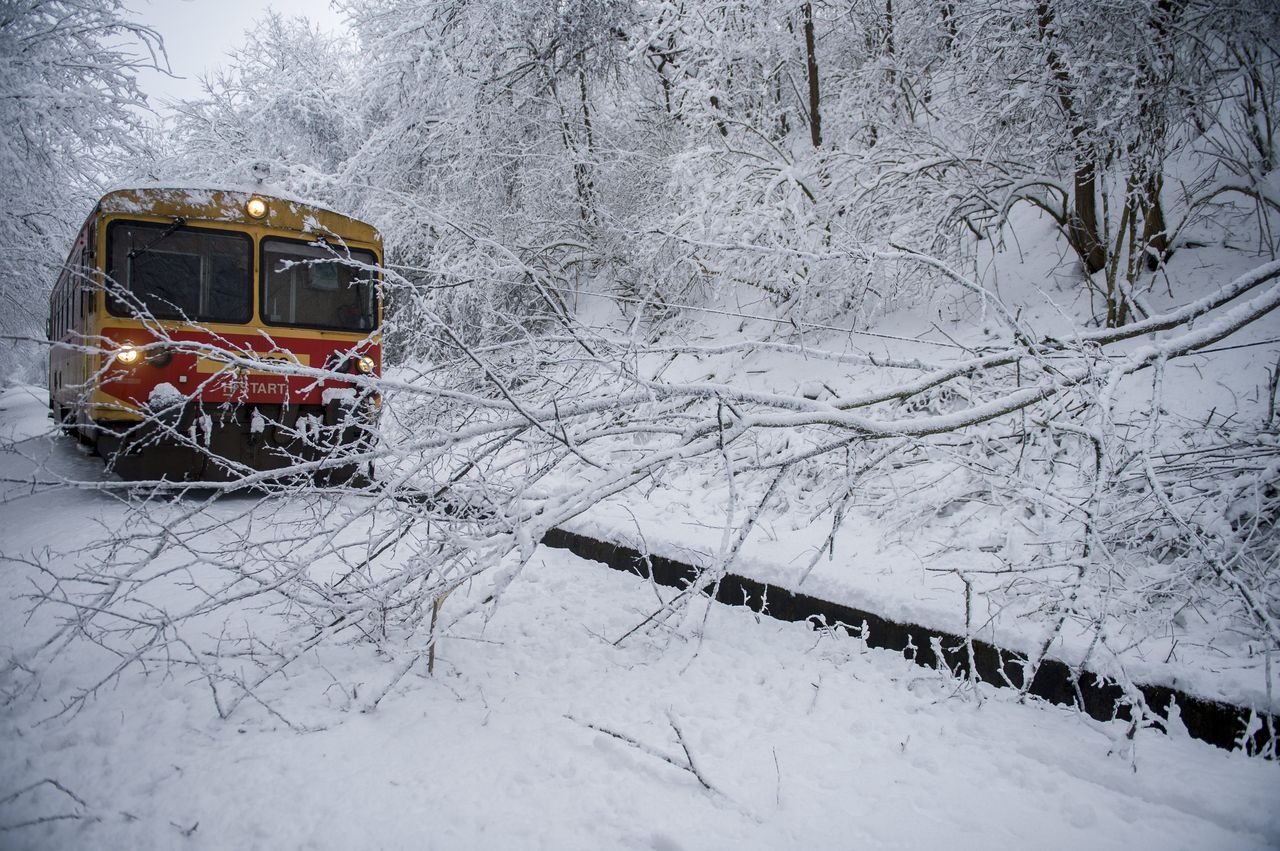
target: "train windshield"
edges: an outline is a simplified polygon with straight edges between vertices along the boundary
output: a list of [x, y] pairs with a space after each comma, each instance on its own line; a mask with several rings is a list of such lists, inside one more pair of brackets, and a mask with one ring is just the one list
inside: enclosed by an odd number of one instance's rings
[[369, 269], [377, 263], [374, 253], [356, 249], [335, 249], [293, 240], [269, 238], [262, 241], [262, 317], [267, 324], [307, 327], [359, 332], [374, 331], [377, 323], [377, 276]]
[[109, 276], [117, 288], [107, 300], [112, 314], [124, 316], [148, 314], [156, 318], [211, 322], [244, 323], [252, 319], [252, 242], [249, 235], [227, 231], [186, 227], [178, 219], [172, 224], [116, 221], [108, 229]]

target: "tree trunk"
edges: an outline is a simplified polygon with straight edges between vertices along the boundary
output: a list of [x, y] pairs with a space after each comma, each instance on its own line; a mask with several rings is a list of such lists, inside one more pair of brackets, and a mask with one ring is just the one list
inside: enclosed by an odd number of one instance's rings
[[1057, 97], [1070, 125], [1074, 164], [1073, 196], [1071, 200], [1071, 210], [1067, 211], [1067, 238], [1079, 257], [1088, 274], [1096, 273], [1106, 265], [1106, 250], [1101, 239], [1097, 206], [1097, 176], [1095, 159], [1088, 143], [1083, 141], [1085, 130], [1077, 113], [1071, 87], [1071, 79], [1064, 61], [1051, 42], [1055, 22], [1053, 10], [1046, 1], [1038, 6], [1038, 26], [1041, 40], [1048, 44], [1046, 60], [1054, 79]]
[[1077, 157], [1073, 190], [1073, 208], [1069, 223], [1069, 238], [1088, 274], [1093, 274], [1104, 268], [1106, 261], [1106, 251], [1100, 237], [1097, 207], [1097, 177], [1094, 163], [1077, 152]]
[[1163, 174], [1158, 171], [1149, 176], [1145, 184], [1143, 201], [1144, 219], [1142, 238], [1142, 245], [1146, 255], [1147, 268], [1154, 272], [1170, 255], [1166, 220], [1161, 199], [1161, 193], [1163, 186]]
[[958, 34], [958, 29], [955, 18], [955, 5], [951, 0], [947, 0], [941, 4], [941, 17], [946, 33], [943, 39], [943, 48], [948, 51], [952, 50]]
[[819, 71], [816, 56], [816, 43], [811, 4], [806, 1], [801, 8], [803, 21], [808, 81], [808, 106], [811, 141], [814, 148], [820, 148], [822, 143], [819, 76]]
[[581, 205], [581, 216], [584, 223], [594, 224], [596, 218], [594, 204], [594, 181], [591, 162], [594, 158], [594, 139], [589, 104], [585, 68], [580, 65], [578, 71], [579, 92], [585, 136], [587, 159], [579, 158], [574, 167], [577, 180]]

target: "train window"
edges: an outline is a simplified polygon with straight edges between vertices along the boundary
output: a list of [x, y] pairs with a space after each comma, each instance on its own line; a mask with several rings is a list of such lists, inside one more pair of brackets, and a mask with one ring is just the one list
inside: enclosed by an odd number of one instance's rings
[[93, 315], [95, 305], [94, 271], [91, 265], [92, 257], [87, 239], [82, 246], [79, 257], [82, 293], [84, 301], [83, 311], [85, 316]]
[[[348, 262], [327, 247], [294, 240], [270, 238], [262, 242], [262, 317], [269, 324], [320, 328], [362, 332], [375, 330], [377, 321], [376, 275]], [[377, 264], [376, 257], [369, 251], [354, 249], [349, 251], [351, 261], [370, 266]]]
[[69, 301], [67, 293], [67, 285], [65, 273], [59, 284], [58, 293], [58, 312], [59, 316], [58, 325], [58, 339], [64, 338], [70, 327], [69, 316]]
[[157, 318], [238, 323], [248, 322], [252, 316], [251, 273], [251, 241], [248, 235], [226, 231], [185, 227], [176, 222], [172, 225], [117, 221], [108, 228], [108, 275], [118, 288], [128, 293], [116, 292], [108, 300], [109, 310], [116, 315], [132, 316], [140, 309]]

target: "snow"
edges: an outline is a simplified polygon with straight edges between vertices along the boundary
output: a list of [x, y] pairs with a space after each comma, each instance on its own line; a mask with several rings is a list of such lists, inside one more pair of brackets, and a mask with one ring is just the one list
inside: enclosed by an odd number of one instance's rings
[[[730, 566], [733, 573], [954, 634], [966, 633], [964, 573], [975, 583], [975, 636], [1020, 652], [1036, 654], [1048, 635], [1048, 619], [1029, 613], [993, 592], [1005, 565], [1026, 565], [1028, 554], [1053, 534], [1011, 511], [989, 511], [946, 475], [903, 473], [859, 489], [852, 508], [831, 540], [831, 503], [805, 498], [829, 482], [794, 483], [760, 519]], [[716, 382], [729, 399], [791, 394], [800, 411], [743, 416], [756, 422], [843, 421], [892, 433], [898, 425], [880, 418], [829, 414], [832, 399], [820, 388], [837, 388], [840, 399], [864, 399], [909, 387], [919, 373], [866, 366], [865, 355], [896, 363], [960, 356], [913, 339], [940, 325], [946, 336], [983, 351], [987, 326], [964, 300], [946, 298], [925, 306], [888, 312], [873, 326], [880, 339], [807, 328], [799, 346], [767, 338], [772, 330], [700, 315], [685, 328], [667, 329], [642, 368], [661, 372], [662, 393]], [[1280, 686], [1280, 666], [1267, 667], [1265, 656], [1222, 620], [1197, 615], [1179, 619], [1178, 629], [1144, 634], [1139, 624], [1118, 622], [1115, 657], [1102, 658], [1091, 633], [1067, 623], [1050, 648], [1050, 655], [1077, 666], [1087, 657], [1097, 673], [1182, 689], [1199, 696], [1275, 712]], [[720, 541], [726, 525], [740, 527], [745, 515], [733, 512], [721, 471], [706, 464], [670, 468], [643, 486], [599, 502], [565, 525], [576, 532], [708, 568], [726, 556]], [[1149, 293], [1157, 317], [1128, 325], [1123, 333], [1167, 327], [1169, 318], [1196, 320], [1145, 345], [1117, 344], [1132, 365], [1155, 354], [1216, 338], [1229, 317], [1264, 314], [1280, 296], [1274, 284], [1250, 290], [1280, 271], [1280, 266], [1214, 247], [1180, 251], [1169, 274], [1181, 289]], [[1167, 364], [1161, 405], [1166, 421], [1182, 420], [1188, 432], [1224, 422], [1262, 419], [1271, 369], [1280, 357], [1280, 314], [1272, 311], [1218, 345]], [[1084, 325], [1070, 299], [1084, 297], [1079, 280], [1055, 281], [1056, 259], [1041, 245], [1020, 256], [1007, 251], [981, 259], [1004, 301], [1037, 336], [1093, 342], [1118, 332]], [[1151, 394], [1149, 373], [1124, 377], [1116, 387], [1116, 420], [1143, 419]], [[913, 427], [956, 421], [958, 415], [945, 410], [930, 417], [913, 411]], [[602, 309], [581, 318], [607, 328], [617, 322]], [[1020, 220], [1020, 232], [1049, 241], [1052, 235]], [[1242, 302], [1206, 316], [1212, 306], [1247, 293]], [[720, 305], [730, 312], [741, 292], [725, 292]], [[888, 509], [875, 510], [877, 489]]]
[[[1142, 728], [1130, 743], [1127, 728], [983, 687], [978, 690], [858, 642], [726, 607], [694, 605], [675, 620], [614, 643], [656, 609], [665, 591], [561, 552], [538, 549], [496, 606], [467, 617], [442, 641], [433, 677], [418, 666], [372, 713], [359, 711], [390, 667], [371, 649], [330, 647], [270, 696], [272, 712], [247, 702], [226, 722], [217, 718], [206, 683], [158, 659], [106, 685], [76, 713], [57, 715], [76, 687], [99, 674], [102, 655], [90, 645], [72, 645], [43, 670], [37, 688], [18, 691], [12, 670], [0, 679], [0, 826], [46, 817], [81, 816], [0, 832], [5, 848], [434, 848], [677, 849], [822, 847], [1077, 848], [1265, 848], [1280, 843], [1280, 766]], [[13, 388], [1, 392], [0, 519], [8, 554], [49, 546], [72, 547], [123, 516], [123, 504], [95, 492], [37, 489], [19, 483], [34, 476], [101, 477], [100, 461], [82, 456], [67, 439], [53, 437], [40, 390]], [[31, 575], [21, 562], [9, 561], [0, 575], [0, 658], [35, 664], [37, 645], [55, 623], [47, 608], [28, 616]], [[445, 610], [463, 611], [489, 592], [481, 581], [450, 596]], [[710, 791], [689, 771], [681, 738]], [[244, 524], [242, 500], [227, 510], [231, 522]], [[48, 778], [84, 803], [47, 784], [19, 793]]]
[[[1023, 6], [906, 4], [887, 20], [872, 4], [629, 4], [621, 42], [608, 3], [546, 7], [478, 1], [442, 18], [435, 3], [348, 2], [349, 38], [272, 15], [257, 23], [201, 101], [181, 105], [161, 133], [142, 133], [136, 62], [161, 47], [119, 4], [27, 4], [0, 33], [9, 42], [7, 126], [25, 129], [0, 154], [10, 190], [0, 277], [17, 379], [43, 374], [42, 287], [58, 275], [75, 208], [110, 174], [238, 216], [247, 192], [320, 199], [382, 226], [388, 249], [386, 349], [406, 380], [351, 377], [382, 413], [356, 459], [378, 482], [313, 489], [309, 466], [198, 490], [122, 483], [48, 421], [41, 391], [0, 384], [0, 845], [20, 847], [952, 847], [1258, 847], [1280, 844], [1276, 766], [1191, 741], [1172, 714], [1171, 735], [1104, 723], [915, 666], [849, 638], [716, 606], [538, 547], [539, 533], [554, 525], [1036, 655], [1044, 653], [1123, 683], [1161, 684], [1273, 713], [1278, 709], [1280, 265], [1275, 66], [1258, 22], [1277, 23], [1266, 2], [1187, 17], [1156, 3], [1061, 5], [1036, 27]], [[173, 414], [185, 394], [164, 384], [148, 400]], [[99, 201], [105, 212], [140, 209], [127, 188]], [[213, 420], [203, 415], [189, 435], [209, 444]], [[326, 429], [309, 415], [297, 427], [305, 441]]]
[[356, 398], [356, 390], [353, 388], [331, 388], [325, 388], [322, 392], [322, 400], [323, 404], [327, 405], [334, 401], [342, 403], [352, 403]]
[[51, 423], [45, 414], [38, 406], [47, 406], [47, 398], [43, 389], [26, 386], [19, 386], [0, 390], [0, 446], [7, 448], [50, 433]]
[[[259, 196], [297, 205], [315, 208], [348, 218], [355, 218], [334, 208], [332, 204], [299, 196], [276, 184], [267, 182], [203, 181], [141, 181], [135, 180], [113, 186], [104, 192], [104, 200], [110, 210], [120, 212], [147, 212], [149, 208], [133, 203], [125, 196], [133, 191], [142, 190], [162, 191], [185, 197], [185, 203], [211, 205], [218, 195]], [[228, 210], [230, 215], [238, 215], [241, 205], [239, 201]]]
[[152, 390], [148, 398], [148, 406], [154, 409], [163, 409], [182, 404], [186, 402], [187, 397], [173, 385], [167, 382], [159, 382]]
[[[753, 530], [730, 572], [770, 584], [875, 613], [901, 623], [913, 623], [959, 635], [964, 635], [964, 586], [952, 569], [980, 574], [993, 566], [982, 561], [983, 552], [953, 552], [943, 561], [933, 555], [954, 531], [942, 525], [931, 538], [901, 541], [876, 524], [848, 522], [837, 534], [830, 555], [823, 548], [831, 520], [807, 521], [794, 517], [769, 519]], [[678, 482], [668, 482], [668, 499], [645, 500], [631, 495], [604, 501], [564, 526], [572, 531], [697, 566], [713, 567], [718, 557], [715, 535], [723, 523], [719, 495]], [[1230, 658], [1211, 645], [1201, 647], [1166, 636], [1155, 637], [1131, 647], [1124, 659], [1124, 670], [1138, 683], [1171, 686], [1205, 698], [1266, 710], [1269, 705], [1265, 679], [1258, 659]], [[1033, 655], [1040, 647], [1041, 627], [982, 604], [980, 626], [974, 636], [1011, 650]], [[1089, 634], [1067, 632], [1048, 655], [1076, 666], [1089, 648]], [[993, 546], [1018, 546], [1017, 529], [998, 530], [984, 525], [964, 530], [973, 545], [985, 539]], [[1094, 661], [1096, 672], [1114, 677], [1119, 671]], [[1179, 649], [1176, 659], [1169, 659], [1171, 644]], [[1280, 684], [1280, 671], [1272, 671], [1273, 680]]]

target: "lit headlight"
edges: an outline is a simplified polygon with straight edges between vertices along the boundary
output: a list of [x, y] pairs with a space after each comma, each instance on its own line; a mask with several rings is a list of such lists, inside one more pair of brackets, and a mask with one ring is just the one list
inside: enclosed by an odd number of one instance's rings
[[247, 201], [245, 207], [246, 211], [251, 218], [256, 219], [261, 219], [267, 214], [267, 205], [264, 199], [254, 196]]
[[356, 368], [361, 374], [368, 375], [373, 374], [375, 367], [375, 361], [370, 356], [361, 356], [356, 362]]
[[138, 350], [133, 346], [129, 344], [125, 344], [114, 353], [114, 358], [123, 365], [130, 366], [138, 361], [140, 354]]

